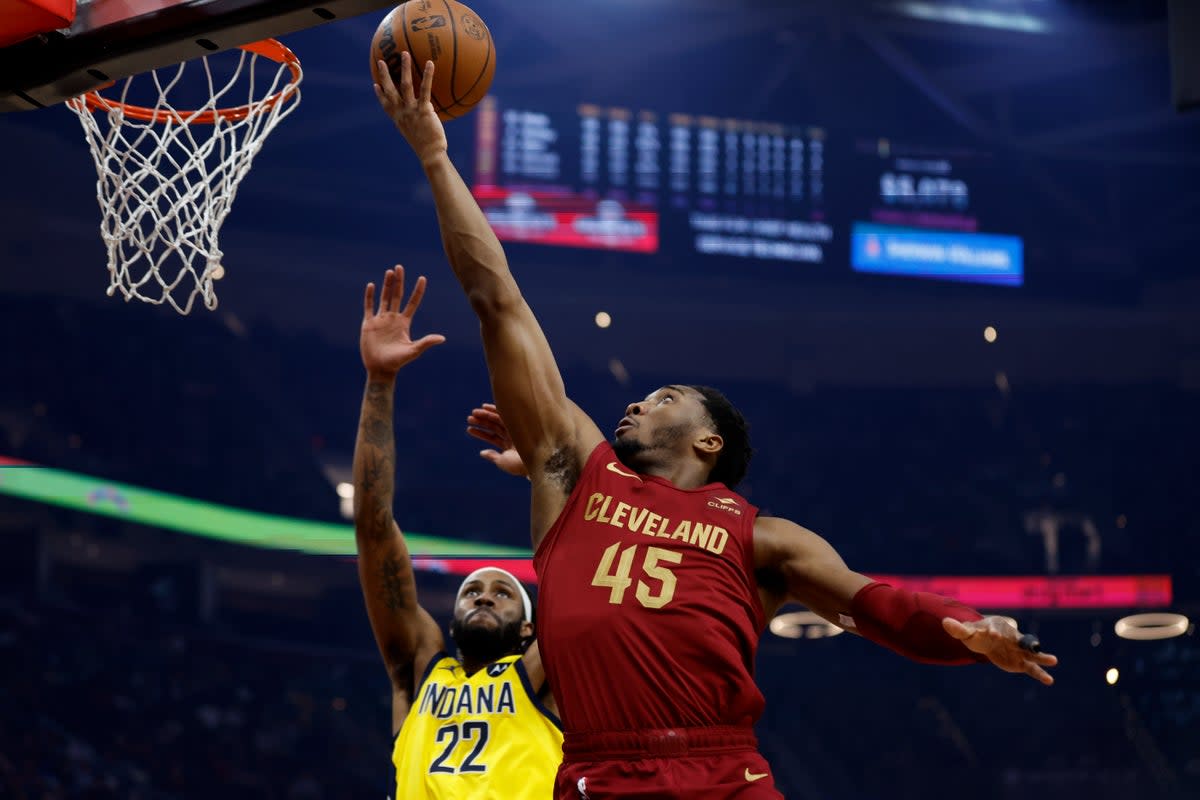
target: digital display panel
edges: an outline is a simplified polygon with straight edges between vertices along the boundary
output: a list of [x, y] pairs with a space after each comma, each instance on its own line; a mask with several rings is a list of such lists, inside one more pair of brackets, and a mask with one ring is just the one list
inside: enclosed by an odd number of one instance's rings
[[826, 219], [826, 133], [820, 128], [581, 104], [568, 113], [510, 107], [491, 96], [477, 109], [474, 195], [501, 240], [652, 254], [664, 251], [812, 263], [825, 263], [835, 233]]
[[848, 177], [847, 198], [851, 205], [850, 264], [858, 272], [912, 276], [1017, 287], [1024, 283], [1024, 244], [1020, 237], [1000, 232], [1009, 211], [1003, 204], [1013, 195], [1005, 191], [1003, 169], [990, 153], [969, 148], [939, 148], [902, 144], [886, 139], [856, 141]]

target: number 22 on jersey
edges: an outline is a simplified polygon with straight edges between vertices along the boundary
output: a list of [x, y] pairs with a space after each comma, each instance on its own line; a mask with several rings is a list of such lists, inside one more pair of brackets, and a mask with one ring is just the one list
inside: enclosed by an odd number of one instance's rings
[[[658, 547], [647, 547], [641, 561], [641, 573], [659, 582], [659, 587], [653, 587], [639, 579], [634, 593], [638, 602], [646, 608], [659, 609], [667, 605], [674, 596], [676, 585], [676, 575], [669, 567], [661, 566], [662, 563], [680, 564], [683, 557], [681, 553]], [[631, 574], [639, 545], [630, 545], [619, 552], [621, 543], [614, 543], [604, 551], [592, 580], [592, 586], [610, 588], [609, 604], [622, 605], [626, 591], [633, 582]], [[617, 565], [614, 572], [613, 565], [615, 560]]]
[[[489, 736], [489, 724], [485, 721], [467, 721], [460, 724], [445, 725], [437, 731], [436, 740], [438, 744], [448, 740], [440, 755], [434, 760], [429, 769], [430, 773], [442, 773], [449, 774], [478, 772], [482, 773], [487, 771], [486, 764], [476, 762], [486, 747]], [[460, 739], [466, 741], [475, 740], [475, 746], [459, 765], [447, 764], [447, 760], [458, 744]]]

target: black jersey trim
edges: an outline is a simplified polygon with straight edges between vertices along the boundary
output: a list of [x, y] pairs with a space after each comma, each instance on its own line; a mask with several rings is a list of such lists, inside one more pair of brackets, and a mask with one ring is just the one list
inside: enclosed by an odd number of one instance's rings
[[539, 711], [543, 715], [552, 722], [559, 731], [562, 732], [562, 724], [557, 715], [552, 712], [546, 707], [541, 698], [533, 689], [531, 682], [522, 659], [518, 659], [515, 663], [515, 667], [519, 676], [522, 685], [530, 701]]

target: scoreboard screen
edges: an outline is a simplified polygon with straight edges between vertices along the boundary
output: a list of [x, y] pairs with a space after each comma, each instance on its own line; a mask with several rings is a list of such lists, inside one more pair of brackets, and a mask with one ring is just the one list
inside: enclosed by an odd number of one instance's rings
[[828, 275], [864, 273], [913, 276], [1018, 287], [1024, 281], [1023, 240], [1009, 232], [1005, 170], [990, 153], [968, 148], [937, 148], [831, 134], [823, 127], [586, 104], [554, 109], [520, 107], [489, 95], [476, 111], [475, 170], [472, 191], [500, 240], [686, 258], [700, 264], [705, 256], [789, 263]]
[[886, 139], [855, 142], [849, 192], [852, 219], [850, 264], [858, 272], [904, 275], [1020, 287], [1024, 279], [1022, 238], [995, 232], [991, 226], [1004, 219], [1008, 210], [991, 199], [1013, 196], [1002, 189], [1004, 182], [1002, 171], [991, 154], [967, 148], [936, 148], [899, 144]]
[[509, 106], [490, 96], [477, 108], [474, 194], [501, 240], [645, 253], [683, 252], [823, 264], [834, 232], [826, 220], [825, 135], [820, 128], [589, 105], [558, 113]]

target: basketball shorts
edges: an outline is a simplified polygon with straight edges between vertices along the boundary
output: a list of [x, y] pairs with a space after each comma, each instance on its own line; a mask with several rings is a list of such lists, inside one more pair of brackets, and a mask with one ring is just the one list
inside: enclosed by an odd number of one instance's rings
[[705, 727], [583, 734], [567, 734], [564, 740], [564, 759], [556, 776], [555, 800], [652, 800], [782, 800], [782, 794], [775, 788], [768, 763], [757, 751], [757, 742], [751, 729], [726, 727]]

